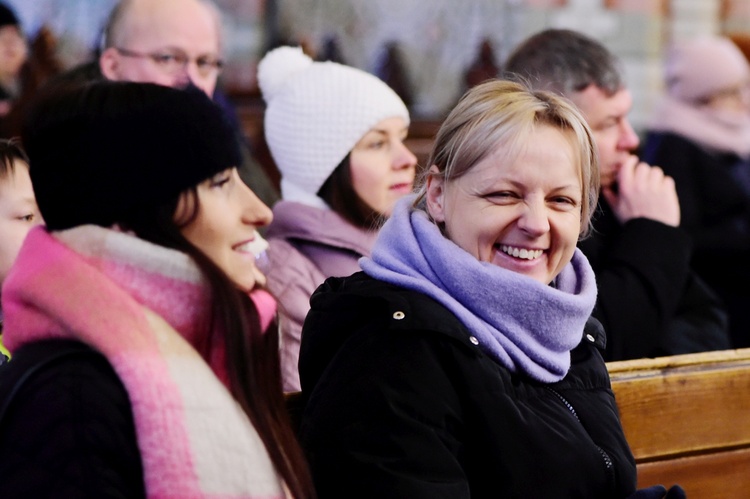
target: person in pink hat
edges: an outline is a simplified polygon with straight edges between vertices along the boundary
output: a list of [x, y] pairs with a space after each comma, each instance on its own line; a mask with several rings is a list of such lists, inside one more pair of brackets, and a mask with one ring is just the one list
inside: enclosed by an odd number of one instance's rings
[[665, 94], [655, 109], [643, 151], [643, 160], [661, 166], [666, 174], [674, 179], [681, 207], [681, 225], [694, 239], [693, 267], [722, 297], [728, 307], [732, 339], [735, 347], [750, 347], [750, 290], [746, 284], [750, 278], [750, 267], [746, 264], [750, 253], [750, 66], [739, 48], [728, 38], [717, 36], [704, 36], [674, 44], [667, 53], [664, 66]]

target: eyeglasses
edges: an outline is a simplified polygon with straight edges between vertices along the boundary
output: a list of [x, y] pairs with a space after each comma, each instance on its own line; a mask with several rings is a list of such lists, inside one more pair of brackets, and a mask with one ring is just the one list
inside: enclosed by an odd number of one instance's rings
[[163, 52], [143, 53], [129, 50], [124, 48], [114, 47], [122, 56], [137, 58], [147, 58], [151, 59], [159, 69], [168, 74], [173, 75], [185, 70], [188, 64], [194, 60], [196, 66], [199, 74], [203, 77], [215, 76], [220, 72], [224, 64], [222, 60], [218, 58], [210, 56], [202, 56], [192, 59], [184, 53], [178, 52]]

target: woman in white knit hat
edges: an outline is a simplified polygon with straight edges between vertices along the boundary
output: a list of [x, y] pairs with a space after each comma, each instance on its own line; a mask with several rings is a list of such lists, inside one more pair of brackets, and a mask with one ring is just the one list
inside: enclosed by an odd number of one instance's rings
[[281, 365], [285, 391], [300, 390], [297, 368], [302, 323], [309, 309], [309, 297], [327, 277], [349, 275], [359, 270], [358, 258], [369, 255], [379, 226], [390, 214], [396, 201], [412, 191], [417, 159], [404, 144], [409, 124], [408, 110], [396, 93], [377, 77], [360, 70], [331, 62], [314, 62], [298, 48], [280, 47], [268, 53], [259, 64], [258, 81], [267, 105], [264, 121], [265, 136], [273, 158], [281, 174], [282, 200], [274, 206], [274, 220], [268, 230], [270, 264], [268, 286], [280, 302], [282, 337]]
[[746, 285], [750, 280], [750, 267], [746, 264], [750, 255], [750, 65], [738, 47], [727, 37], [705, 36], [674, 44], [665, 61], [666, 94], [655, 110], [643, 152], [644, 160], [662, 167], [665, 173], [674, 179], [681, 206], [681, 226], [692, 235], [695, 243], [693, 267], [721, 296], [726, 303], [729, 311], [732, 339], [735, 347], [750, 347], [750, 288]]

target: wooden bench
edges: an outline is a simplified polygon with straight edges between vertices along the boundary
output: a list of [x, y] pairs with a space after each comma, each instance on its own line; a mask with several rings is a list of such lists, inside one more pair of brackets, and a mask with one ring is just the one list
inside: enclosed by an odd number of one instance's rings
[[638, 470], [638, 488], [659, 484], [667, 486], [677, 483], [684, 488], [689, 498], [750, 498], [750, 349], [725, 351], [609, 363], [608, 367], [626, 435], [636, 459]]

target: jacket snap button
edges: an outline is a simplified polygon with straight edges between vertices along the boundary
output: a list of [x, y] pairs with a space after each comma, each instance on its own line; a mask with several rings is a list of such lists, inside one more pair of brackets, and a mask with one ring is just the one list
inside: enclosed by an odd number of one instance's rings
[[404, 312], [400, 311], [397, 311], [393, 313], [393, 318], [396, 320], [401, 320], [405, 318], [405, 316]]
[[478, 346], [479, 342], [477, 338], [471, 335], [469, 339], [472, 344], [476, 346], [477, 344]]
[[586, 336], [587, 340], [593, 343], [595, 340], [594, 336], [590, 334], [587, 334]]

